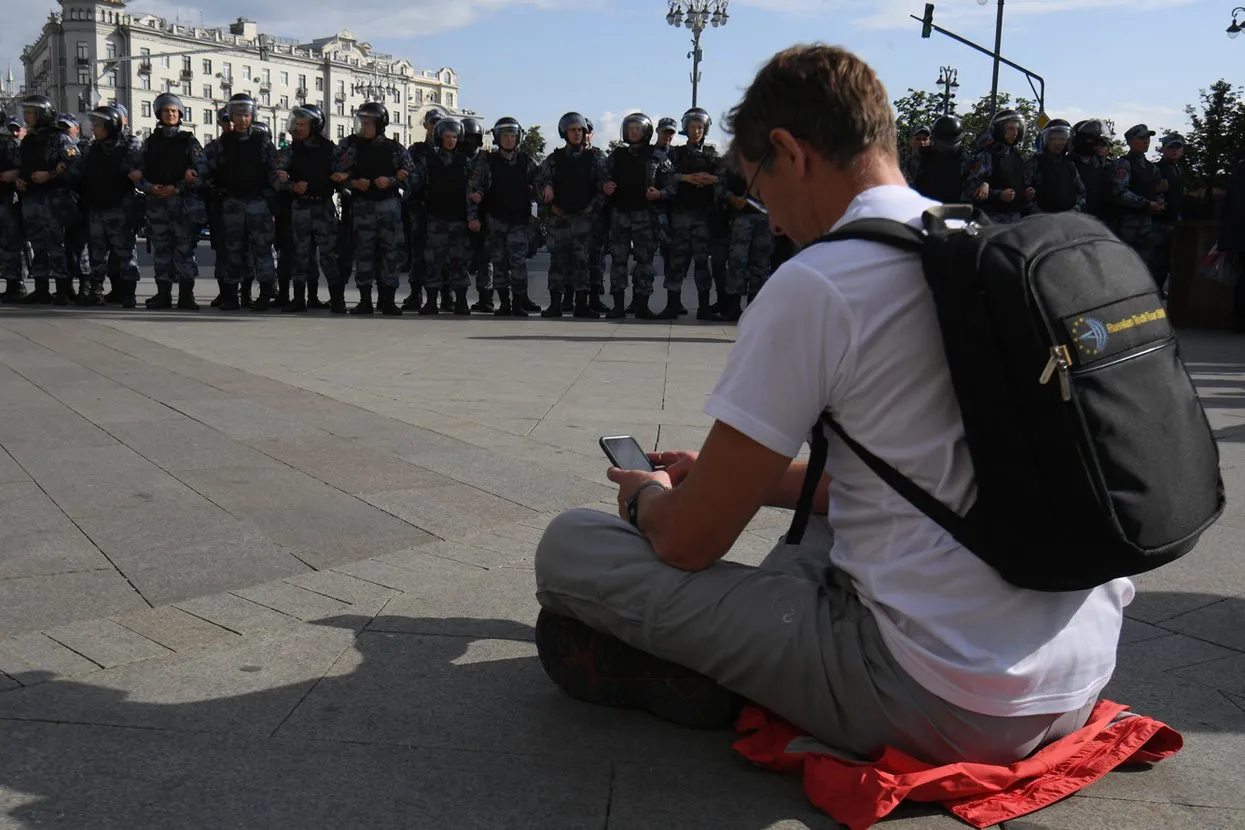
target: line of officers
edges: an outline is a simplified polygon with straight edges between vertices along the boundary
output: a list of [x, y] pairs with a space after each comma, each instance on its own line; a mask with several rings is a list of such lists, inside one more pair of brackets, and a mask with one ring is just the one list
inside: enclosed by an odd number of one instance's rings
[[[183, 125], [186, 109], [176, 94], [164, 93], [153, 104], [157, 125], [144, 142], [131, 134], [125, 108], [106, 104], [91, 111], [89, 139], [43, 95], [28, 96], [21, 104], [24, 123], [10, 123], [0, 150], [0, 272], [5, 280], [4, 303], [136, 306], [137, 232], [145, 227], [158, 292], [146, 301], [148, 308], [197, 310], [195, 248], [206, 226], [218, 255], [216, 308], [296, 311], [327, 307], [318, 294], [319, 273], [324, 273], [330, 311], [345, 314], [344, 288], [352, 273], [361, 297], [351, 314], [454, 313], [488, 312], [498, 316], [586, 317], [672, 319], [687, 313], [680, 294], [689, 269], [698, 295], [698, 320], [734, 320], [792, 247], [771, 235], [767, 217], [746, 199], [746, 184], [705, 141], [712, 120], [702, 108], [687, 110], [681, 124], [635, 112], [622, 120], [621, 146], [609, 153], [591, 145], [592, 124], [578, 112], [563, 115], [557, 129], [564, 144], [539, 163], [519, 149], [525, 132], [515, 118], [501, 117], [491, 130], [496, 149], [484, 153], [482, 124], [431, 109], [425, 120], [426, 138], [407, 149], [386, 135], [390, 115], [383, 103], [367, 102], [356, 111], [354, 133], [335, 143], [325, 135], [325, 117], [317, 105], [297, 106], [285, 127], [292, 142], [277, 149], [248, 94], [236, 94], [218, 113], [219, 136], [205, 147]], [[542, 310], [528, 295], [527, 261], [543, 241], [548, 243], [550, 305]], [[666, 307], [653, 310], [654, 257], [664, 257]], [[400, 305], [396, 296], [404, 271], [411, 291]], [[467, 304], [473, 274], [478, 301]], [[686, 144], [671, 145], [680, 125]], [[605, 253], [613, 260], [606, 286]]]
[[1011, 223], [1037, 212], [1081, 211], [1099, 219], [1139, 253], [1161, 290], [1169, 277], [1173, 228], [1182, 215], [1186, 187], [1179, 165], [1186, 141], [1175, 132], [1161, 138], [1161, 159], [1154, 163], [1147, 158], [1155, 132], [1142, 123], [1129, 128], [1124, 136], [1129, 152], [1118, 160], [1109, 157], [1112, 129], [1104, 119], [1089, 119], [1072, 125], [1058, 118], [1043, 128], [1039, 150], [1029, 158], [1021, 154], [1026, 131], [1023, 116], [1015, 110], [1002, 110], [992, 120], [989, 130], [967, 150], [960, 119], [948, 116], [937, 119], [932, 127], [917, 125], [912, 131], [905, 173], [910, 185], [927, 197], [945, 202], [967, 202], [979, 205], [994, 223]]

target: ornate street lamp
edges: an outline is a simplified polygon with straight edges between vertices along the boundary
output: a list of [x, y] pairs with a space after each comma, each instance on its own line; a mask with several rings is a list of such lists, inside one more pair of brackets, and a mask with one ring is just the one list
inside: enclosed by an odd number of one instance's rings
[[1233, 39], [1237, 38], [1245, 27], [1245, 7], [1237, 7], [1232, 10], [1232, 19], [1230, 24], [1226, 31], [1229, 38]]
[[362, 96], [368, 100], [382, 103], [386, 102], [387, 97], [396, 97], [399, 93], [399, 89], [390, 82], [373, 66], [367, 79], [356, 81], [351, 87], [352, 93]]
[[727, 10], [729, 0], [668, 0], [669, 9], [666, 18], [668, 24], [677, 28], [681, 26], [691, 30], [693, 50], [687, 54], [693, 62], [693, 69], [691, 74], [692, 90], [692, 106], [697, 107], [698, 87], [700, 76], [699, 66], [703, 56], [700, 46], [700, 36], [706, 27], [717, 27], [726, 25], [729, 18]]
[[[991, 95], [991, 120], [997, 113], [998, 81], [1001, 53], [1001, 42], [1004, 14], [1004, 0], [997, 0], [997, 13], [995, 35], [995, 41], [993, 71]], [[978, 4], [984, 6], [991, 0], [977, 0]]]
[[948, 66], [940, 67], [939, 77], [936, 83], [944, 88], [943, 97], [943, 115], [946, 116], [950, 115], [952, 100], [956, 97], [954, 90], [959, 88], [958, 79], [958, 72], [955, 68]]

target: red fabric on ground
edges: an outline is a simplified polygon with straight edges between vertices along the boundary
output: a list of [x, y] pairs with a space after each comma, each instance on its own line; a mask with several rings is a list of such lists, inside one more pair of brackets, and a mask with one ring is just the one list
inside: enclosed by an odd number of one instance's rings
[[1184, 746], [1181, 734], [1152, 718], [1128, 714], [1126, 706], [1101, 699], [1095, 706], [1085, 727], [1010, 766], [967, 763], [933, 766], [887, 746], [875, 761], [861, 763], [823, 752], [790, 747], [792, 740], [812, 741], [806, 733], [756, 705], [745, 706], [735, 726], [743, 736], [733, 745], [737, 752], [762, 767], [803, 777], [804, 792], [815, 806], [852, 830], [864, 830], [891, 812], [904, 800], [939, 803], [960, 819], [980, 829], [1036, 811], [1082, 789], [1121, 764], [1151, 764], [1177, 753]]

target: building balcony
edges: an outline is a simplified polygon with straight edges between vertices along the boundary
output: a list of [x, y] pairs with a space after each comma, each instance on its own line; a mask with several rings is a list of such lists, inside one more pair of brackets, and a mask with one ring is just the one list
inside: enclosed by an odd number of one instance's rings
[[271, 92], [271, 84], [266, 82], [259, 84], [258, 88], [261, 94], [266, 94]]
[[181, 80], [193, 80], [194, 76], [193, 70], [189, 69], [182, 69], [180, 73]]
[[304, 99], [307, 97], [308, 91], [305, 87], [300, 87], [295, 90], [295, 96], [300, 99]]
[[80, 56], [75, 59], [75, 65], [80, 66], [88, 66], [92, 63], [89, 57], [82, 57]]
[[334, 100], [337, 102], [344, 102], [348, 99], [346, 93], [338, 91], [334, 95]]
[[152, 64], [149, 62], [144, 62], [139, 64], [137, 70], [138, 74], [143, 75], [150, 75], [152, 71]]

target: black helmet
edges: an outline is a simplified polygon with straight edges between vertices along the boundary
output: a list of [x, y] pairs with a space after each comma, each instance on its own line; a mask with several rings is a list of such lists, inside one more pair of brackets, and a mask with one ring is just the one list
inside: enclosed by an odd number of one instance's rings
[[67, 132], [72, 127], [80, 127], [80, 122], [71, 114], [62, 112], [57, 115], [56, 122], [57, 128]]
[[479, 136], [482, 138], [484, 133], [482, 125], [479, 120], [473, 117], [468, 117], [461, 120], [462, 130], [464, 136]]
[[185, 108], [181, 100], [178, 96], [171, 93], [163, 93], [157, 96], [153, 106], [153, 110], [158, 121], [160, 113], [164, 108], [169, 107], [175, 108], [179, 114], [179, 123], [185, 119]]
[[1004, 138], [1004, 127], [1008, 122], [1015, 121], [1019, 124], [1019, 130], [1015, 142], [1017, 146], [1024, 140], [1025, 132], [1025, 123], [1023, 115], [1018, 110], [1006, 109], [998, 112], [991, 122], [991, 131], [996, 141], [1002, 142]]
[[958, 146], [963, 139], [963, 129], [961, 120], [953, 116], [942, 116], [934, 122], [931, 132], [931, 137], [934, 141], [947, 146]]
[[646, 114], [638, 112], [627, 115], [622, 121], [620, 128], [620, 136], [624, 143], [631, 144], [627, 136], [628, 127], [632, 122], [641, 125], [642, 131], [641, 139], [636, 144], [647, 144], [651, 141], [654, 130], [652, 121]]
[[584, 116], [577, 112], [566, 112], [560, 119], [558, 125], [558, 132], [561, 139], [566, 140], [569, 129], [573, 127], [581, 127], [587, 134], [588, 130], [588, 123]]
[[366, 102], [359, 107], [355, 114], [356, 128], [361, 119], [368, 118], [376, 120], [377, 136], [382, 135], [389, 124], [389, 113], [386, 106], [379, 102]]
[[671, 117], [663, 117], [658, 121], [657, 128], [657, 132], [659, 133], [667, 131], [674, 132], [678, 132], [679, 126], [675, 119]]
[[500, 146], [500, 139], [503, 134], [512, 133], [516, 135], [516, 149], [523, 139], [524, 131], [518, 120], [512, 117], [507, 116], [498, 119], [495, 123], [491, 131], [494, 142]]
[[101, 105], [94, 108], [90, 114], [90, 119], [93, 125], [97, 124], [105, 128], [108, 132], [110, 137], [114, 137], [121, 133], [123, 128], [122, 115], [118, 107], [111, 105]]
[[434, 106], [430, 108], [424, 115], [422, 123], [426, 127], [430, 124], [434, 125], [447, 115], [440, 109]]
[[221, 107], [217, 112], [217, 124], [226, 123], [230, 121], [229, 109], [226, 107]]
[[700, 123], [703, 127], [703, 131], [702, 140], [708, 136], [712, 120], [707, 111], [699, 107], [694, 107], [687, 110], [682, 117], [681, 129], [681, 133], [686, 136], [689, 123]]
[[271, 137], [271, 133], [267, 124], [260, 121], [254, 121], [251, 126], [252, 129], [261, 134], [268, 137]]
[[1093, 155], [1099, 147], [1109, 145], [1112, 138], [1112, 130], [1105, 120], [1097, 118], [1092, 118], [1075, 123], [1072, 128], [1072, 148], [1074, 153], [1084, 156]]
[[227, 103], [227, 107], [231, 118], [236, 114], [248, 114], [254, 117], [256, 113], [256, 106], [253, 98], [248, 93], [237, 93], [231, 96]]
[[302, 120], [308, 120], [310, 136], [317, 136], [322, 134], [325, 126], [323, 113], [317, 105], [311, 104], [309, 105], [296, 105], [292, 110], [286, 126], [286, 132], [292, 133], [297, 121]]
[[15, 137], [18, 132], [25, 129], [25, 125], [22, 121], [15, 117], [8, 117], [5, 121], [4, 125], [9, 135]]
[[440, 148], [443, 137], [448, 134], [453, 134], [461, 142], [464, 136], [464, 130], [463, 123], [457, 119], [448, 117], [444, 117], [437, 121], [434, 132], [434, 136], [437, 147]]
[[1049, 122], [1042, 132], [1043, 141], [1048, 141], [1053, 137], [1061, 137], [1066, 139], [1070, 139], [1072, 135], [1072, 127], [1065, 119], [1054, 119]]
[[594, 124], [590, 118], [585, 117], [585, 132], [590, 135], [594, 133]]
[[51, 99], [43, 95], [29, 95], [23, 99], [21, 104], [23, 112], [32, 109], [36, 111], [36, 119], [35, 126], [40, 127], [53, 126], [57, 113], [56, 108]]

